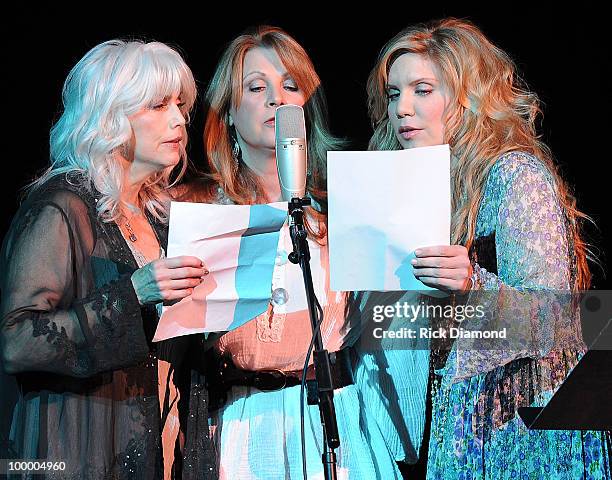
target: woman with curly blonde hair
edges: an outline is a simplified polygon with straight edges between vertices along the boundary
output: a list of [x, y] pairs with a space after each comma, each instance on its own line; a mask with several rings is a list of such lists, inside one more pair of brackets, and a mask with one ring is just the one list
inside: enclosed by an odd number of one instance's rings
[[[368, 80], [368, 107], [374, 130], [369, 147], [373, 150], [392, 150], [450, 144], [452, 208], [451, 245], [419, 248], [413, 263], [415, 276], [425, 284], [453, 293], [470, 293], [468, 301], [496, 298], [495, 304], [500, 317], [513, 311], [516, 324], [532, 326], [539, 348], [509, 348], [497, 350], [460, 349], [462, 342], [456, 341], [447, 359], [442, 359], [433, 388], [433, 409], [428, 461], [428, 478], [580, 478], [609, 478], [609, 436], [600, 432], [560, 431], [528, 431], [516, 414], [518, 407], [544, 404], [577, 362], [586, 348], [577, 331], [577, 314], [569, 324], [558, 317], [557, 303], [547, 305], [545, 291], [576, 292], [589, 286], [588, 250], [581, 233], [582, 214], [553, 162], [551, 152], [536, 134], [535, 121], [540, 113], [538, 99], [517, 76], [514, 64], [508, 55], [490, 42], [476, 26], [463, 20], [449, 19], [407, 28], [390, 40], [383, 48]], [[539, 301], [539, 309], [533, 308], [533, 301]], [[554, 338], [552, 344], [543, 338]]]

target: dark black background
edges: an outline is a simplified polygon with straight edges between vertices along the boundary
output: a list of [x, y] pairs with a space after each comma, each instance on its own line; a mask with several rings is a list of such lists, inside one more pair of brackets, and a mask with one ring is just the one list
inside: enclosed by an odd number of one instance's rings
[[[201, 1], [198, 8], [177, 2], [156, 7], [129, 8], [122, 4], [90, 3], [86, 15], [57, 8], [3, 10], [1, 23], [4, 94], [2, 98], [4, 153], [2, 157], [0, 237], [4, 236], [18, 203], [18, 190], [48, 164], [48, 132], [60, 110], [60, 92], [64, 80], [71, 67], [93, 46], [108, 39], [137, 37], [161, 41], [179, 47], [203, 91], [225, 44], [248, 26], [267, 23], [283, 27], [299, 41], [309, 53], [322, 80], [329, 102], [332, 131], [351, 140], [353, 149], [365, 149], [371, 132], [366, 112], [365, 81], [379, 50], [390, 37], [409, 24], [447, 16], [467, 18], [479, 25], [488, 37], [512, 56], [530, 87], [540, 95], [545, 113], [540, 132], [554, 152], [566, 179], [574, 186], [579, 207], [593, 218], [598, 227], [588, 229], [589, 240], [599, 248], [604, 270], [594, 268], [596, 288], [611, 289], [611, 280], [605, 278], [607, 245], [612, 243], [612, 226], [608, 209], [610, 204], [609, 141], [610, 84], [608, 73], [610, 60], [608, 34], [610, 28], [601, 9], [583, 1], [561, 10], [557, 7], [534, 7], [535, 3], [491, 2], [484, 8], [426, 6], [421, 2], [377, 2], [365, 3], [357, 12], [351, 7], [329, 9], [313, 3], [288, 4], [220, 2], [213, 13]], [[202, 163], [202, 110], [201, 106], [196, 110], [190, 130], [190, 158], [197, 163]], [[420, 478], [424, 467], [422, 463], [412, 473], [412, 478]], [[0, 409], [3, 431], [9, 417]]]
[[[373, 2], [357, 11], [335, 7], [334, 13], [316, 4], [304, 3], [295, 5], [220, 3], [215, 14], [202, 6], [191, 10], [178, 3], [162, 7], [125, 10], [125, 6], [91, 4], [102, 11], [82, 15], [57, 9], [25, 9], [5, 16], [2, 28], [4, 37], [5, 123], [3, 130], [8, 152], [3, 159], [1, 235], [5, 233], [18, 202], [18, 190], [48, 163], [48, 131], [59, 112], [61, 87], [70, 68], [93, 46], [107, 39], [136, 37], [165, 42], [179, 48], [197, 79], [200, 92], [204, 90], [224, 45], [248, 26], [265, 23], [282, 26], [303, 45], [313, 59], [328, 99], [333, 133], [351, 139], [353, 149], [365, 149], [371, 132], [366, 112], [365, 81], [379, 50], [388, 39], [408, 24], [448, 16], [467, 18], [479, 25], [488, 37], [512, 56], [530, 87], [541, 96], [545, 115], [540, 129], [562, 167], [565, 178], [574, 186], [580, 208], [594, 218], [599, 230], [590, 228], [589, 239], [601, 249], [612, 240], [612, 228], [608, 212], [609, 184], [608, 180], [609, 140], [607, 114], [610, 110], [608, 67], [610, 58], [603, 13], [585, 2], [575, 9], [542, 8], [534, 9], [531, 5], [490, 2], [488, 9], [425, 7], [412, 2]], [[203, 117], [200, 105], [196, 110], [190, 130], [190, 158], [197, 163], [203, 160], [201, 136]], [[596, 271], [595, 286], [610, 289], [610, 281]]]

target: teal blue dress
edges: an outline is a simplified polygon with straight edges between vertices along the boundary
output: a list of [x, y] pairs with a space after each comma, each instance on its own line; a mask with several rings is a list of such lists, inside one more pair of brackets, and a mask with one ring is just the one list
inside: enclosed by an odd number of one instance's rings
[[508, 326], [524, 333], [525, 343], [515, 342], [507, 344], [507, 348], [491, 351], [480, 350], [472, 340], [456, 340], [432, 390], [432, 420], [428, 456], [427, 478], [434, 479], [610, 479], [610, 433], [590, 431], [533, 431], [526, 428], [516, 413], [519, 407], [544, 405], [578, 362], [586, 347], [580, 338], [578, 316], [563, 314], [572, 306], [558, 299], [567, 297], [553, 292], [569, 292], [575, 268], [563, 213], [555, 192], [554, 181], [548, 169], [536, 158], [525, 153], [511, 152], [500, 157], [489, 173], [478, 214], [475, 236], [477, 240], [489, 239], [489, 259], [485, 262], [487, 248], [481, 249], [481, 258], [475, 257], [475, 292], [470, 295], [472, 303], [479, 292], [484, 303], [495, 297], [498, 313], [506, 313]]

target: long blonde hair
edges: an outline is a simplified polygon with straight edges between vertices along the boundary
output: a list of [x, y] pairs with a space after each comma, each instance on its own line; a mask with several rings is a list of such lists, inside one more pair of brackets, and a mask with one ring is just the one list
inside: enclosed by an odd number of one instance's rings
[[479, 29], [468, 21], [450, 18], [429, 23], [412, 26], [399, 33], [384, 46], [368, 79], [367, 88], [369, 113], [374, 131], [368, 147], [373, 150], [396, 150], [401, 148], [388, 118], [386, 89], [389, 70], [393, 62], [403, 53], [412, 53], [424, 56], [436, 66], [450, 95], [451, 103], [447, 108], [444, 142], [449, 144], [456, 161], [451, 172], [452, 202], [451, 243], [464, 245], [469, 249], [474, 239], [477, 216], [489, 171], [501, 155], [511, 151], [523, 151], [536, 157], [551, 171], [557, 196], [566, 216], [568, 232], [576, 264], [573, 287], [580, 289], [588, 288], [591, 277], [587, 262], [591, 255], [581, 235], [581, 222], [588, 217], [577, 209], [575, 199], [558, 172], [550, 150], [539, 138], [535, 124], [541, 112], [537, 95], [529, 91], [522, 79], [518, 77], [514, 63], [506, 53], [491, 43]]
[[[64, 109], [59, 119], [53, 126], [50, 133], [50, 167], [29, 188], [35, 189], [57, 175], [78, 173], [102, 195], [96, 205], [98, 214], [105, 222], [116, 220], [121, 214], [121, 193], [124, 171], [115, 155], [116, 151], [129, 151], [132, 132], [128, 116], [178, 92], [183, 103], [182, 112], [187, 117], [196, 99], [196, 85], [191, 71], [177, 51], [162, 43], [154, 42], [111, 40], [102, 43], [90, 50], [71, 70], [64, 84], [62, 95]], [[147, 179], [139, 193], [137, 208], [145, 210], [161, 221], [167, 220], [169, 198], [166, 193], [174, 170], [176, 183], [184, 173], [187, 164], [186, 151], [187, 135], [184, 129], [180, 150], [180, 163], [177, 171], [171, 166]]]

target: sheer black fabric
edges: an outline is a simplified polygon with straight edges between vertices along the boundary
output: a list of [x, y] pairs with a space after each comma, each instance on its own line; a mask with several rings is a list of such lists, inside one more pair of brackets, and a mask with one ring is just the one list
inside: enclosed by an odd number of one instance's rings
[[[60, 478], [104, 478], [155, 479], [163, 477], [160, 410], [157, 357], [176, 363], [177, 377], [187, 378], [197, 358], [186, 357], [196, 337], [186, 337], [157, 344], [150, 342], [157, 323], [155, 306], [140, 307], [130, 279], [137, 264], [117, 225], [99, 221], [95, 209], [97, 193], [90, 190], [78, 175], [67, 179], [62, 175], [31, 193], [18, 212], [4, 241], [0, 262], [0, 335], [3, 369], [14, 377], [0, 377], [5, 404], [0, 411], [12, 411], [10, 433], [2, 432], [3, 457], [19, 459], [38, 458], [65, 462], [66, 471], [48, 474]], [[201, 450], [189, 473], [200, 478], [215, 478], [214, 459], [208, 438], [208, 427], [205, 416], [191, 426], [185, 447], [199, 446]], [[191, 383], [199, 403], [184, 408], [206, 409], [207, 402], [203, 379], [195, 371], [183, 387], [185, 400], [190, 397]], [[166, 244], [165, 229], [150, 218], [162, 247]], [[173, 470], [178, 475], [181, 462], [177, 460]], [[11, 387], [11, 382], [19, 387], [17, 394]]]

